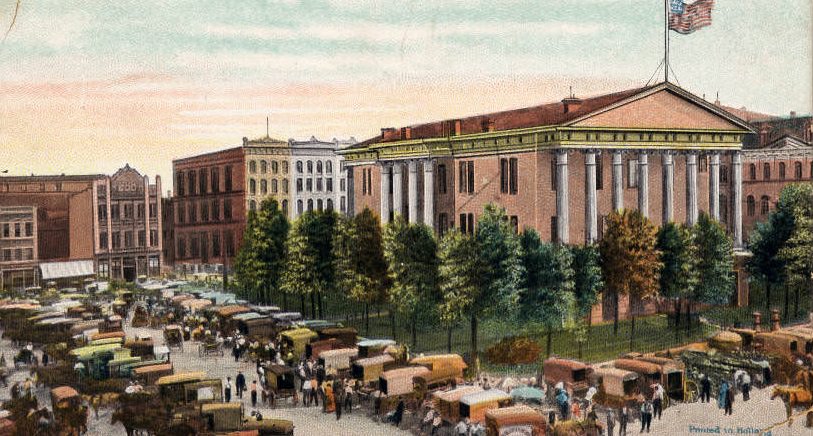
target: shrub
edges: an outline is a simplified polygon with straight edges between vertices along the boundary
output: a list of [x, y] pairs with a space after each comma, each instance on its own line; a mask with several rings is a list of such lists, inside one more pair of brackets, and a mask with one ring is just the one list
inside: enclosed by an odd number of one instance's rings
[[509, 365], [527, 364], [536, 362], [541, 352], [541, 347], [537, 342], [527, 337], [518, 337], [510, 336], [504, 338], [486, 350], [486, 356], [489, 362], [494, 364]]

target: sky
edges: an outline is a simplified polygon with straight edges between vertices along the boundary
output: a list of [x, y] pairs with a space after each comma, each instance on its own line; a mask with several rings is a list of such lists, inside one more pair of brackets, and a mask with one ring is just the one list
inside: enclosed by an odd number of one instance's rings
[[[216, 0], [21, 0], [16, 22], [0, 46], [0, 169], [15, 175], [40, 174], [112, 173], [127, 162], [151, 178], [160, 173], [166, 188], [171, 182], [171, 160], [240, 144], [242, 137], [264, 137], [268, 116], [272, 138], [370, 138], [383, 128], [559, 101], [572, 89], [577, 96], [587, 96], [645, 85], [663, 58], [663, 2], [659, 0], [376, 0]], [[695, 94], [733, 106], [773, 114], [813, 112], [813, 44], [810, 0], [716, 0], [712, 25], [690, 35], [670, 34], [673, 80]], [[9, 27], [17, 0], [0, 0], [0, 29]]]

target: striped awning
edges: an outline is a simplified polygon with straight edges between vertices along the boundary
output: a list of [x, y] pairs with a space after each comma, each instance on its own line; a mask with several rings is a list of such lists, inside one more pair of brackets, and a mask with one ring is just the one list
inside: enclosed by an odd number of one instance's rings
[[43, 280], [48, 280], [66, 278], [82, 277], [95, 275], [94, 268], [94, 264], [92, 260], [79, 260], [77, 261], [54, 262], [42, 263], [40, 264], [40, 268]]

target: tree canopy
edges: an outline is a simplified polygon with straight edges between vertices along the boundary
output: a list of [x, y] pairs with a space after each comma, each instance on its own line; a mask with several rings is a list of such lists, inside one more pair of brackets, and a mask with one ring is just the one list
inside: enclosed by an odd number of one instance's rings
[[236, 257], [234, 267], [235, 273], [240, 286], [241, 294], [252, 301], [266, 303], [270, 302], [272, 293], [276, 292], [280, 289], [282, 272], [286, 265], [287, 257], [286, 240], [289, 229], [289, 223], [276, 200], [269, 198], [263, 201], [258, 210], [250, 212], [240, 249]]

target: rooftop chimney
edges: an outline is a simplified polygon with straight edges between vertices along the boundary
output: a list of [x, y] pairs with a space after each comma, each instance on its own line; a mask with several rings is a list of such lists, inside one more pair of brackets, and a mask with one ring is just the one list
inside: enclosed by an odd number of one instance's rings
[[397, 140], [396, 135], [396, 128], [392, 127], [388, 127], [390, 128], [382, 128], [381, 131], [382, 136], [382, 140], [385, 141]]
[[411, 131], [411, 127], [405, 127], [401, 128], [401, 139], [403, 140], [407, 140], [412, 138]]

